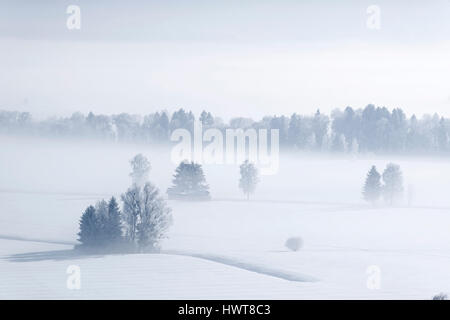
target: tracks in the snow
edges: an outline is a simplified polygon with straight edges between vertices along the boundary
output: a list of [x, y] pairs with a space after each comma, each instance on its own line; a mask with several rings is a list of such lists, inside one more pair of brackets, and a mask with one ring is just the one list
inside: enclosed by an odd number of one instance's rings
[[300, 282], [315, 282], [319, 280], [311, 276], [295, 272], [287, 271], [265, 266], [256, 264], [249, 262], [244, 262], [234, 258], [218, 255], [209, 254], [205, 253], [199, 253], [182, 251], [172, 250], [167, 250], [160, 253], [166, 254], [184, 256], [201, 259], [234, 267], [248, 271], [289, 281]]
[[[160, 254], [183, 256], [204, 260], [229, 266], [256, 273], [289, 281], [300, 282], [313, 282], [318, 281], [316, 278], [306, 275], [300, 273], [287, 271], [243, 261], [230, 257], [205, 253], [200, 253], [183, 251], [169, 250], [163, 250]], [[35, 242], [65, 245], [75, 245], [75, 242], [31, 238], [8, 235], [0, 235], [0, 239], [8, 240], [21, 241]], [[45, 260], [47, 257], [53, 259], [58, 255], [52, 255], [52, 252], [38, 252], [36, 253], [28, 253], [19, 257], [15, 256], [11, 258], [14, 261], [20, 261], [24, 262], [36, 260]], [[64, 258], [68, 259], [80, 257], [75, 255], [73, 256], [67, 253], [71, 250], [58, 250], [54, 253], [64, 252]]]

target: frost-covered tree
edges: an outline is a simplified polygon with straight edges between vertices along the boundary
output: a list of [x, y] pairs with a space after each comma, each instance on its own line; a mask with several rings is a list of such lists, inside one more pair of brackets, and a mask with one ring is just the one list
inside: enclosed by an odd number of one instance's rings
[[[355, 109], [348, 107], [344, 110], [334, 109], [330, 116], [323, 114], [318, 110], [313, 116], [293, 114], [290, 118], [283, 116], [267, 116], [258, 121], [250, 118], [234, 117], [227, 124], [211, 115], [207, 110], [203, 111], [199, 118], [205, 128], [213, 127], [220, 129], [232, 128], [279, 129], [280, 147], [294, 149], [334, 150], [343, 153], [343, 134], [347, 151], [355, 151], [355, 138], [358, 143], [360, 152], [424, 153], [450, 153], [450, 119], [436, 115], [425, 115], [420, 119], [413, 115], [408, 119], [402, 109], [389, 109], [368, 104], [365, 108]], [[0, 133], [11, 135], [28, 134], [51, 137], [70, 137], [139, 143], [169, 143], [170, 133], [175, 129], [184, 128], [192, 132], [195, 116], [191, 111], [181, 109], [171, 114], [164, 111], [147, 114], [142, 120], [141, 116], [124, 113], [113, 115], [106, 115], [90, 113], [86, 115], [77, 112], [68, 117], [59, 117], [40, 120], [34, 119], [29, 113], [13, 111], [0, 111]], [[310, 138], [314, 135], [315, 139]]]
[[81, 243], [83, 247], [92, 247], [98, 245], [99, 233], [100, 229], [98, 221], [96, 214], [96, 210], [94, 206], [89, 206], [84, 212], [80, 220], [80, 230], [78, 234], [79, 238], [78, 239]]
[[379, 200], [379, 199], [381, 195], [381, 176], [378, 172], [375, 166], [372, 166], [371, 170], [368, 172], [363, 189], [363, 199], [371, 203], [374, 203]]
[[130, 162], [132, 169], [132, 173], [131, 171], [130, 175], [132, 178], [132, 182], [138, 186], [142, 186], [148, 181], [148, 177], [151, 167], [150, 163], [146, 157], [141, 154], [137, 154]]
[[167, 231], [172, 222], [171, 210], [167, 207], [165, 202], [162, 197], [159, 196], [159, 190], [150, 183], [146, 183], [142, 190], [141, 199], [141, 210], [139, 214], [139, 221], [137, 225], [137, 241], [139, 248], [143, 251], [147, 251], [156, 249], [161, 239], [165, 237]]
[[173, 186], [169, 188], [167, 191], [169, 198], [178, 199], [205, 200], [210, 198], [209, 190], [209, 186], [206, 182], [205, 176], [201, 165], [193, 162], [182, 161], [176, 169], [173, 180]]
[[342, 134], [336, 134], [333, 139], [331, 149], [335, 152], [346, 152], [347, 150], [347, 143], [344, 135]]
[[352, 141], [349, 152], [354, 155], [357, 155], [359, 152], [359, 144], [356, 138], [355, 137]]
[[383, 189], [383, 194], [385, 201], [391, 205], [400, 198], [404, 190], [403, 185], [403, 178], [401, 170], [399, 165], [390, 163], [387, 166], [382, 175], [383, 180], [384, 184]]
[[143, 140], [152, 143], [167, 143], [169, 139], [169, 119], [166, 112], [156, 113], [150, 114], [144, 117], [144, 121], [143, 121], [141, 130], [142, 132], [142, 136]]
[[164, 200], [159, 196], [159, 192], [151, 183], [147, 182], [142, 188], [135, 184], [126, 191], [122, 196], [122, 200], [124, 205], [122, 214], [126, 229], [126, 238], [130, 244], [134, 246], [141, 251], [150, 251], [156, 249], [160, 240], [166, 235], [166, 232], [172, 221], [170, 210], [166, 205]]
[[258, 172], [257, 168], [251, 163], [247, 160], [240, 166], [240, 174], [239, 187], [244, 193], [247, 197], [247, 201], [249, 198], [250, 194], [252, 194], [255, 190], [256, 186], [259, 181]]
[[189, 130], [187, 131], [193, 132], [195, 117], [191, 111], [187, 112], [183, 109], [179, 109], [178, 111], [175, 111], [172, 115], [169, 125], [170, 131], [171, 132], [177, 129], [183, 128]]
[[326, 136], [328, 131], [329, 123], [329, 117], [320, 113], [320, 110], [317, 110], [314, 116], [312, 123], [312, 129], [314, 133], [315, 141], [319, 149], [322, 148], [322, 147], [324, 136]]
[[315, 150], [315, 149], [317, 146], [316, 136], [315, 133], [312, 133], [307, 139], [305, 147], [305, 149], [310, 150]]
[[141, 208], [140, 193], [141, 188], [137, 185], [133, 184], [125, 193], [121, 195], [121, 199], [123, 202], [122, 219], [124, 223], [125, 231], [125, 237], [127, 241], [131, 243], [135, 243], [136, 239], [138, 221]]

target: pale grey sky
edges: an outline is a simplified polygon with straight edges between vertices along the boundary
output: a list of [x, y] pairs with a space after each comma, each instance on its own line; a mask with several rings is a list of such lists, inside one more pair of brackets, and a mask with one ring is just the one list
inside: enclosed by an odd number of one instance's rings
[[[225, 118], [238, 115], [258, 117], [268, 114], [313, 113], [317, 108], [327, 112], [337, 107], [362, 107], [370, 103], [390, 108], [401, 107], [408, 113], [422, 114], [436, 112], [450, 116], [450, 0], [412, 1], [303, 1], [272, 0], [246, 1], [176, 1], [172, 0], [158, 1], [45, 1], [1, 0], [0, 5], [0, 109], [29, 111], [39, 115], [65, 115], [77, 111], [103, 113], [133, 112], [142, 114], [161, 109], [173, 110], [182, 107], [199, 113], [203, 108]], [[67, 30], [66, 25], [66, 7], [73, 3], [81, 8], [81, 30]], [[381, 30], [371, 30], [366, 27], [368, 5], [378, 5], [381, 10]]]

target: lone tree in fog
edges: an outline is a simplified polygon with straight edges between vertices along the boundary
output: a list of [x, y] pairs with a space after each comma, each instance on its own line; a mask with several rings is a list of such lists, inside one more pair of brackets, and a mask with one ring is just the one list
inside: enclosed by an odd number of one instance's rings
[[209, 200], [210, 198], [209, 187], [206, 182], [202, 167], [201, 165], [193, 162], [182, 161], [176, 169], [174, 176], [173, 183], [172, 187], [168, 188], [167, 193], [170, 199], [204, 200]]
[[404, 190], [403, 185], [403, 178], [401, 170], [399, 165], [390, 163], [387, 166], [382, 175], [384, 183], [383, 190], [383, 194], [385, 201], [391, 205], [400, 198]]
[[148, 180], [148, 177], [151, 167], [150, 163], [146, 157], [141, 154], [137, 154], [131, 161], [130, 159], [130, 163], [132, 167], [132, 172], [129, 174], [131, 175], [133, 184], [135, 184], [142, 187]]
[[371, 170], [368, 172], [363, 189], [363, 196], [364, 200], [373, 204], [378, 201], [381, 195], [381, 176], [378, 172], [375, 166], [372, 166]]
[[247, 197], [247, 201], [249, 198], [250, 194], [252, 194], [255, 190], [256, 186], [259, 181], [257, 168], [251, 163], [247, 160], [240, 166], [240, 174], [239, 187], [244, 193]]
[[134, 184], [121, 197], [124, 204], [123, 209], [123, 215], [126, 231], [126, 240], [131, 246], [141, 252], [146, 252], [156, 250], [161, 239], [165, 237], [167, 230], [172, 222], [171, 210], [167, 207], [165, 202], [159, 195], [158, 189], [148, 182], [142, 188]]

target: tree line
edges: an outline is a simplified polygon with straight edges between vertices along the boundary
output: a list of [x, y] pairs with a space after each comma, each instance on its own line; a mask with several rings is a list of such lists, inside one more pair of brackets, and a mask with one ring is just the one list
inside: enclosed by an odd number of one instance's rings
[[34, 120], [28, 112], [0, 111], [0, 134], [17, 134], [56, 137], [86, 138], [122, 142], [165, 144], [170, 143], [170, 135], [173, 130], [183, 128], [192, 132], [195, 120], [200, 121], [204, 128], [216, 128], [223, 131], [227, 129], [279, 129], [280, 148], [286, 150], [306, 150], [322, 152], [356, 153], [360, 152], [385, 153], [418, 154], [422, 153], [445, 154], [450, 152], [450, 120], [438, 115], [425, 115], [420, 119], [413, 115], [409, 118], [399, 107], [391, 111], [384, 107], [376, 107], [370, 104], [360, 110], [348, 107], [343, 110], [336, 109], [329, 116], [319, 111], [312, 115], [302, 115], [295, 113], [290, 116], [267, 116], [257, 121], [250, 118], [238, 117], [232, 118], [228, 123], [206, 111], [202, 112], [198, 118], [190, 111], [180, 109], [172, 113], [161, 111], [142, 116], [125, 113], [114, 115], [96, 115], [91, 112], [87, 115], [77, 112], [69, 117], [51, 118], [42, 121]]

